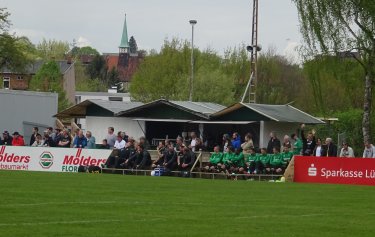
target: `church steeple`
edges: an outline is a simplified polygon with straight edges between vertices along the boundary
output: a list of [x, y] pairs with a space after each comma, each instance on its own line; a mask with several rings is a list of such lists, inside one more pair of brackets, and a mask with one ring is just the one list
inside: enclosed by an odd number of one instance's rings
[[126, 15], [125, 13], [125, 18], [124, 22], [122, 35], [121, 42], [119, 48], [120, 53], [129, 53], [129, 43], [127, 30]]

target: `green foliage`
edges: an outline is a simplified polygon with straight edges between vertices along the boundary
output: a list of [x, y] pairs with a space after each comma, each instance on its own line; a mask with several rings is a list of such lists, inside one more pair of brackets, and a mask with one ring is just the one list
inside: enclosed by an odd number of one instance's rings
[[131, 36], [129, 41], [130, 53], [137, 53], [138, 49], [138, 48], [135, 38], [132, 36]]
[[8, 10], [5, 8], [0, 8], [0, 34], [2, 34], [7, 31], [11, 23], [10, 23], [9, 19], [10, 13], [6, 11]]
[[36, 46], [38, 56], [45, 60], [63, 60], [65, 59], [65, 55], [69, 52], [69, 43], [65, 41], [52, 40], [48, 40], [44, 39]]
[[75, 61], [75, 68], [76, 86], [76, 90], [79, 91], [97, 92], [106, 91], [107, 88], [98, 78], [92, 79], [87, 75], [85, 66], [79, 61]]
[[95, 49], [89, 46], [81, 47], [76, 47], [76, 46], [72, 48], [71, 52], [70, 52], [73, 57], [77, 58], [82, 55], [99, 55], [99, 52]]
[[88, 66], [87, 68], [87, 72], [90, 78], [93, 79], [97, 78], [101, 80], [101, 81], [105, 81], [106, 77], [107, 70], [106, 66], [106, 62], [103, 56], [99, 55], [95, 55], [95, 56], [92, 61]]
[[35, 75], [29, 82], [29, 90], [48, 92], [54, 92], [58, 93], [58, 111], [65, 109], [70, 106], [70, 104], [66, 97], [66, 93], [63, 88], [63, 78], [58, 65], [55, 61], [49, 61], [44, 63]]

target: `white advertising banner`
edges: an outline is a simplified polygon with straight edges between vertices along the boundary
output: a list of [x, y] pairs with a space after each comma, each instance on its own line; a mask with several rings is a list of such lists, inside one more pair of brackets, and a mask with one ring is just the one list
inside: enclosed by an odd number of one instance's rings
[[5, 146], [0, 146], [0, 170], [20, 170], [41, 171], [64, 172], [77, 172], [80, 165], [87, 166], [92, 166], [90, 165], [99, 166], [105, 163], [112, 151], [110, 150], [92, 149], [70, 148], [39, 147], [27, 147]]

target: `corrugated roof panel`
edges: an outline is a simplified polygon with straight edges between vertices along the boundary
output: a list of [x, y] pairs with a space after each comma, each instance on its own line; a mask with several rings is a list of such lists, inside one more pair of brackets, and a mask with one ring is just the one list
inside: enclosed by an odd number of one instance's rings
[[205, 102], [200, 102], [182, 101], [169, 101], [174, 104], [185, 108], [189, 110], [205, 114], [211, 114], [215, 113], [224, 108], [226, 108], [223, 106], [218, 104]]

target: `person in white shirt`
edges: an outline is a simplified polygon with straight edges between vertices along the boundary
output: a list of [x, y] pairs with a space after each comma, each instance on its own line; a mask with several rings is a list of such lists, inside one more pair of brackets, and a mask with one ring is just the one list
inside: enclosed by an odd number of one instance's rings
[[365, 148], [363, 154], [363, 158], [375, 158], [375, 147], [370, 141], [366, 141], [365, 144]]
[[347, 142], [343, 142], [343, 146], [340, 152], [339, 158], [340, 157], [354, 157], [354, 153], [353, 149], [349, 146]]
[[35, 140], [33, 144], [30, 145], [33, 147], [42, 147], [44, 143], [44, 140], [43, 140], [41, 135], [39, 134], [37, 134], [35, 138]]
[[114, 148], [120, 150], [124, 148], [125, 148], [126, 143], [123, 139], [121, 135], [119, 135], [119, 137], [118, 135], [114, 145]]
[[196, 140], [197, 137], [195, 132], [191, 132], [191, 142], [189, 148], [194, 152], [195, 152]]
[[321, 139], [319, 137], [316, 142], [316, 144], [315, 148], [313, 152], [313, 156], [320, 157], [321, 157], [322, 147], [321, 143]]

